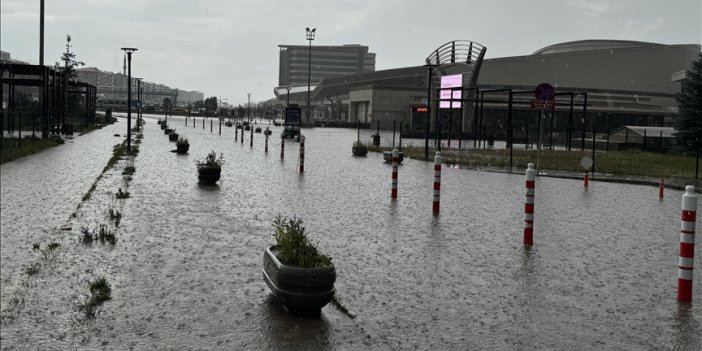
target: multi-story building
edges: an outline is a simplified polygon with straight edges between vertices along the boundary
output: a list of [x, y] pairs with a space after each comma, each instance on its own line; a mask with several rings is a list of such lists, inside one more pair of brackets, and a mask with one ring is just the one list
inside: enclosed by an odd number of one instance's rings
[[197, 91], [187, 91], [178, 89], [178, 93], [176, 101], [176, 106], [185, 107], [198, 101], [204, 101], [204, 93]]
[[311, 46], [311, 52], [309, 46], [301, 45], [279, 45], [280, 52], [279, 77], [279, 86], [299, 86], [308, 84], [308, 70], [310, 63], [309, 58], [311, 53], [311, 75], [310, 79], [313, 85], [325, 78], [364, 73], [375, 71], [375, 53], [368, 52], [368, 47], [357, 44], [352, 45], [330, 46]]
[[[78, 79], [79, 81], [88, 83], [97, 87], [98, 107], [125, 107], [127, 99], [127, 76], [122, 73], [115, 73], [100, 70], [94, 67], [77, 69]], [[204, 93], [195, 91], [187, 91], [171, 88], [165, 85], [146, 81], [142, 81], [142, 104], [145, 106], [162, 106], [165, 99], [169, 99], [174, 106], [184, 106], [204, 99]], [[138, 98], [136, 94], [137, 84], [137, 79], [132, 77], [132, 100], [136, 102]]]

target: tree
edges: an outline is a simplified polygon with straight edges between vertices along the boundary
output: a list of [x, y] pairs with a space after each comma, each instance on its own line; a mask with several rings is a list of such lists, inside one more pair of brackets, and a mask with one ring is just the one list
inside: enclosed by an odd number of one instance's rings
[[702, 53], [699, 53], [692, 66], [686, 73], [687, 79], [683, 80], [681, 88], [681, 92], [677, 95], [678, 107], [678, 113], [675, 119], [675, 125], [676, 131], [675, 136], [677, 144], [684, 150], [694, 152], [702, 148]]
[[162, 105], [164, 111], [168, 112], [172, 107], [172, 103], [170, 99], [168, 98], [164, 98]]
[[217, 97], [213, 96], [212, 97], [206, 98], [204, 102], [204, 106], [207, 112], [213, 112], [217, 110]]
[[81, 61], [77, 61], [75, 53], [71, 52], [71, 37], [68, 33], [66, 36], [67, 43], [66, 44], [66, 52], [62, 54], [61, 60], [64, 62], [63, 72], [68, 75], [69, 79], [75, 80], [77, 77], [76, 67], [85, 65], [85, 63]]

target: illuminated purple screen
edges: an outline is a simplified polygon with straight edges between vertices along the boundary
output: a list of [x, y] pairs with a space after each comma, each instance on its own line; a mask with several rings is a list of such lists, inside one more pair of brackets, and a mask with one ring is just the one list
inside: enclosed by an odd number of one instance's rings
[[[458, 88], [462, 87], [462, 74], [455, 75], [441, 76], [441, 88]], [[440, 101], [440, 108], [461, 108], [461, 101]], [[451, 90], [447, 89], [448, 90], [440, 90], [440, 100], [450, 100], [451, 96]], [[461, 99], [462, 95], [462, 90], [453, 90], [453, 99]]]

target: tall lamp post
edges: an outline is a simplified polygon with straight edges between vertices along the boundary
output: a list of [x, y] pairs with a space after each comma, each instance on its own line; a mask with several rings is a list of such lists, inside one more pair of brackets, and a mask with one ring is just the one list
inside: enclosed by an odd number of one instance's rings
[[310, 30], [309, 27], [306, 27], [306, 38], [309, 42], [308, 57], [308, 82], [307, 101], [306, 116], [307, 124], [310, 125], [310, 96], [311, 74], [311, 42], [315, 39], [316, 27]]
[[428, 156], [429, 142], [429, 133], [431, 121], [431, 88], [432, 72], [435, 66], [429, 63], [428, 63], [423, 66], [427, 67], [428, 72], [427, 89], [427, 102], [426, 106], [427, 110], [426, 114], [425, 137], [425, 160], [427, 161], [429, 160]]
[[247, 108], [247, 118], [249, 123], [251, 122], [250, 109], [250, 99], [251, 93], [247, 93], [248, 97]]
[[286, 107], [289, 107], [290, 101], [290, 93], [291, 87], [288, 86], [286, 87], [285, 88], [287, 92], [286, 95]]
[[223, 99], [222, 99], [220, 95], [217, 101], [217, 108], [218, 112], [222, 118], [224, 116], [221, 109], [222, 104], [223, 105], [227, 106], [222, 102], [227, 101], [229, 100], [227, 98]]
[[131, 152], [131, 59], [132, 53], [138, 50], [137, 48], [125, 48], [120, 49], [126, 52], [128, 60], [128, 79], [127, 81], [128, 85], [128, 89], [127, 104], [128, 110], [127, 139], [127, 151]]
[[138, 132], [141, 124], [141, 123], [142, 99], [142, 90], [141, 83], [143, 78], [134, 77], [136, 78], [134, 78], [137, 82], [137, 97], [138, 101], [137, 112], [137, 120], [136, 129]]

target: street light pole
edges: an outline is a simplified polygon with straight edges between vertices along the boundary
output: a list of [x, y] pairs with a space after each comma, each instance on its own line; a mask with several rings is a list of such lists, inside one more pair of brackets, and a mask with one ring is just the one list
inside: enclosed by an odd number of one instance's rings
[[128, 63], [128, 81], [127, 79], [128, 87], [127, 105], [128, 109], [127, 140], [127, 151], [131, 152], [131, 57], [132, 53], [139, 49], [133, 48], [120, 48], [127, 53]]
[[251, 93], [247, 93], [248, 97], [247, 108], [247, 118], [250, 125], [251, 120], [250, 111], [250, 99]]
[[136, 128], [137, 132], [139, 131], [141, 119], [142, 99], [142, 91], [141, 84], [142, 78], [138, 78], [136, 77], [134, 78], [137, 82], [137, 97], [138, 101], [137, 112], [137, 121]]
[[429, 160], [428, 152], [429, 146], [429, 139], [428, 139], [431, 121], [431, 87], [432, 73], [434, 66], [431, 64], [427, 64], [424, 66], [428, 69], [427, 92], [426, 116], [425, 131], [425, 151], [424, 153], [425, 157], [425, 161]]
[[[45, 73], [42, 77], [42, 85], [41, 92], [39, 95], [40, 99], [42, 128], [42, 139], [48, 138], [49, 131], [48, 124], [48, 115], [47, 110], [48, 104], [46, 104], [47, 88], [46, 90], [48, 77]], [[44, 66], [44, 36], [45, 4], [45, 0], [40, 0], [40, 36], [39, 59], [39, 64], [43, 70], [47, 70]]]
[[308, 57], [308, 82], [307, 101], [306, 116], [307, 124], [310, 125], [310, 96], [311, 74], [311, 42], [315, 39], [316, 27], [310, 30], [309, 27], [306, 27], [306, 38], [309, 42]]

